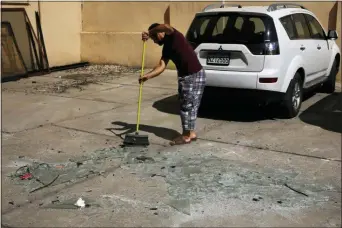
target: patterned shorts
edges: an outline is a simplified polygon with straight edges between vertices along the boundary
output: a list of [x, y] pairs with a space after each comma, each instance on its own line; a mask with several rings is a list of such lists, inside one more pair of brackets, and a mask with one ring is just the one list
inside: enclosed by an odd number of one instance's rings
[[180, 113], [183, 131], [189, 131], [195, 129], [195, 124], [197, 117], [198, 109], [200, 106], [201, 101], [206, 82], [206, 77], [205, 72], [203, 69], [198, 72], [194, 74], [182, 77], [178, 77], [178, 89], [180, 104]]

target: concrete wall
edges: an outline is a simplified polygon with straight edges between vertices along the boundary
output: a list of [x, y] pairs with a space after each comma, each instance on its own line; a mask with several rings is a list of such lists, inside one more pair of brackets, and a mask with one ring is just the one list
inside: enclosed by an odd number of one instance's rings
[[40, 12], [43, 34], [50, 67], [59, 66], [81, 62], [81, 45], [80, 36], [82, 27], [81, 2], [39, 2], [29, 1], [29, 5], [2, 5], [2, 8], [24, 8], [26, 11], [36, 35], [37, 33], [35, 11]]
[[[185, 33], [193, 18], [195, 13], [202, 10], [205, 6], [214, 2], [84, 2], [82, 11], [83, 27], [81, 35], [81, 56], [82, 60], [101, 64], [106, 63], [114, 63], [132, 66], [139, 66], [141, 62], [142, 43], [140, 38], [142, 30], [146, 30], [151, 23], [156, 22], [162, 23], [167, 22], [182, 32]], [[300, 2], [306, 7], [317, 15], [325, 28], [327, 28], [329, 23], [329, 15], [331, 22], [333, 17], [337, 18], [336, 29], [341, 37], [341, 3], [339, 3], [338, 11], [333, 13], [335, 2]], [[147, 45], [146, 62], [146, 66], [151, 66], [158, 62], [162, 48], [149, 41]], [[228, 2], [232, 4], [251, 5], [268, 5], [272, 2]], [[339, 39], [339, 45], [341, 48], [341, 39]], [[330, 22], [330, 25], [334, 24]]]
[[[135, 66], [141, 65], [142, 45], [141, 36], [141, 32], [147, 29], [152, 22], [163, 22], [165, 12], [169, 4], [168, 2], [84, 2], [82, 11], [83, 27], [81, 35], [81, 56], [82, 60], [100, 64], [107, 63], [114, 63]], [[148, 41], [146, 53], [146, 64], [150, 66], [156, 63], [157, 57], [160, 53], [161, 49]]]
[[50, 65], [55, 66], [59, 66], [81, 62], [81, 44], [80, 35], [82, 27], [81, 2], [41, 2], [40, 5], [42, 28], [44, 35], [45, 43]]

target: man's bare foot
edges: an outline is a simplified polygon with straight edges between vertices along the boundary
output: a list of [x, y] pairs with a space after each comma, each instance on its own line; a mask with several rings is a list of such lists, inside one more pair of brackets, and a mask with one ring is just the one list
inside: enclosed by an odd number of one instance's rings
[[191, 140], [197, 140], [197, 136], [196, 133], [192, 132], [191, 131], [190, 136]]
[[170, 142], [170, 145], [178, 145], [187, 144], [191, 142], [193, 140], [188, 136], [181, 135]]

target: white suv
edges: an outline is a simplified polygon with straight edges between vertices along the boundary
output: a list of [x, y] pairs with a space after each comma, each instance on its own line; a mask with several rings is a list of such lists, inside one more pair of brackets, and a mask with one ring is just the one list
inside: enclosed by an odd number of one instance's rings
[[195, 16], [186, 35], [187, 40], [191, 43], [203, 67], [206, 71], [207, 79], [206, 90], [218, 91], [220, 87], [257, 91], [265, 94], [268, 101], [277, 101], [285, 108], [284, 113], [289, 119], [297, 116], [302, 102], [303, 92], [307, 89], [322, 85], [326, 92], [331, 93], [335, 92], [335, 82], [340, 63], [340, 51], [334, 40], [338, 38], [336, 31], [330, 30], [326, 32], [314, 14], [300, 5], [287, 3], [278, 3], [267, 6], [252, 6], [248, 7], [234, 6], [225, 8], [226, 5], [210, 5]]

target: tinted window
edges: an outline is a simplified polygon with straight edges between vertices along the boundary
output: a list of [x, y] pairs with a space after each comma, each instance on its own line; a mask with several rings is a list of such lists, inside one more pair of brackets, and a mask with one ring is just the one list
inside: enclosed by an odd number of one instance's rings
[[194, 44], [207, 43], [228, 43], [251, 44], [258, 44], [263, 43], [267, 40], [277, 40], [277, 36], [274, 27], [273, 20], [265, 15], [254, 15], [235, 13], [226, 13], [222, 14], [215, 14], [199, 15], [195, 17], [187, 33], [187, 39]]
[[280, 22], [281, 22], [289, 37], [289, 39], [295, 39], [296, 37], [295, 29], [293, 23], [291, 16], [287, 16], [282, 18], [281, 17]]
[[316, 39], [325, 39], [325, 34], [323, 29], [319, 23], [315, 18], [310, 15], [306, 14], [306, 18], [307, 18], [311, 33], [311, 38]]
[[299, 39], [309, 39], [311, 38], [309, 28], [306, 22], [306, 20], [303, 14], [294, 14], [292, 16], [294, 23], [297, 35], [296, 38]]

